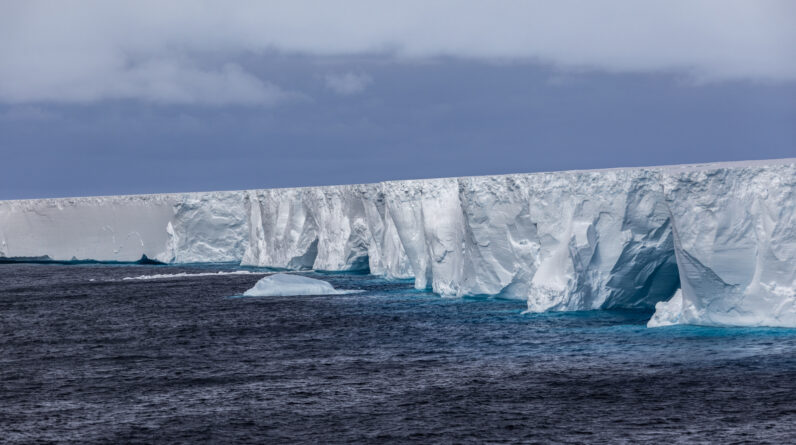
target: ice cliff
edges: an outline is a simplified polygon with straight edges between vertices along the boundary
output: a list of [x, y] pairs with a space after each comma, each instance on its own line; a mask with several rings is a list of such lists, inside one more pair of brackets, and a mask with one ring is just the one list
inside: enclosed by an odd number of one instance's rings
[[289, 269], [362, 270], [389, 278], [414, 278], [417, 288], [429, 288], [445, 296], [490, 295], [527, 300], [529, 311], [658, 307], [650, 327], [671, 324], [796, 326], [796, 159], [769, 161], [382, 182], [373, 184], [246, 191], [7, 201], [0, 202], [0, 257], [48, 257], [55, 260], [88, 259], [107, 261], [135, 261], [143, 255], [170, 263], [227, 262]]

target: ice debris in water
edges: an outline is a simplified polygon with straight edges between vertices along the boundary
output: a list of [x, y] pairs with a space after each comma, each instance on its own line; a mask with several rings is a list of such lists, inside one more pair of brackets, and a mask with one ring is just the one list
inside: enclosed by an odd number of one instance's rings
[[310, 295], [329, 295], [344, 294], [358, 292], [357, 290], [337, 290], [329, 283], [325, 281], [292, 274], [278, 273], [263, 278], [256, 283], [254, 287], [244, 292], [243, 296], [287, 296]]
[[237, 275], [242, 275], [259, 274], [259, 272], [242, 270], [238, 270], [234, 271], [203, 272], [197, 273], [189, 273], [183, 272], [171, 274], [163, 274], [143, 275], [131, 277], [126, 277], [122, 278], [123, 281], [132, 280], [155, 280], [179, 278], [188, 278], [208, 276]]
[[655, 312], [652, 317], [647, 323], [647, 327], [662, 327], [680, 324], [680, 317], [683, 310], [683, 299], [682, 292], [679, 288], [673, 297], [668, 301], [664, 301], [658, 302], [655, 306]]

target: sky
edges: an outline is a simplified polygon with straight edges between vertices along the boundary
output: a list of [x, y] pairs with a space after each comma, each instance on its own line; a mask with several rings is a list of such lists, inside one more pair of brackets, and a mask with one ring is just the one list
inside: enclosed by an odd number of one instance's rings
[[246, 1], [0, 1], [0, 199], [220, 190], [373, 182], [384, 180], [796, 157], [796, 1], [677, 0], [519, 1]]

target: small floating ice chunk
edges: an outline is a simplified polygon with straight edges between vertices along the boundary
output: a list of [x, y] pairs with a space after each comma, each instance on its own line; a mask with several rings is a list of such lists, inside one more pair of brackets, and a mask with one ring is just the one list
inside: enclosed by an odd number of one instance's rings
[[277, 273], [263, 278], [257, 282], [255, 286], [244, 293], [243, 296], [286, 296], [309, 295], [330, 295], [351, 293], [359, 291], [343, 290], [337, 290], [329, 283], [325, 281], [292, 274]]

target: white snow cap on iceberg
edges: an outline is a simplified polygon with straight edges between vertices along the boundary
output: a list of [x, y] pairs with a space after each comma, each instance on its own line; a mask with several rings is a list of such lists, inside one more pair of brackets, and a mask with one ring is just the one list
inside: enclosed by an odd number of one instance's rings
[[328, 282], [321, 280], [293, 274], [278, 273], [263, 278], [256, 283], [254, 287], [244, 292], [243, 296], [287, 296], [310, 295], [331, 295], [351, 293], [358, 291], [344, 290], [337, 290]]

